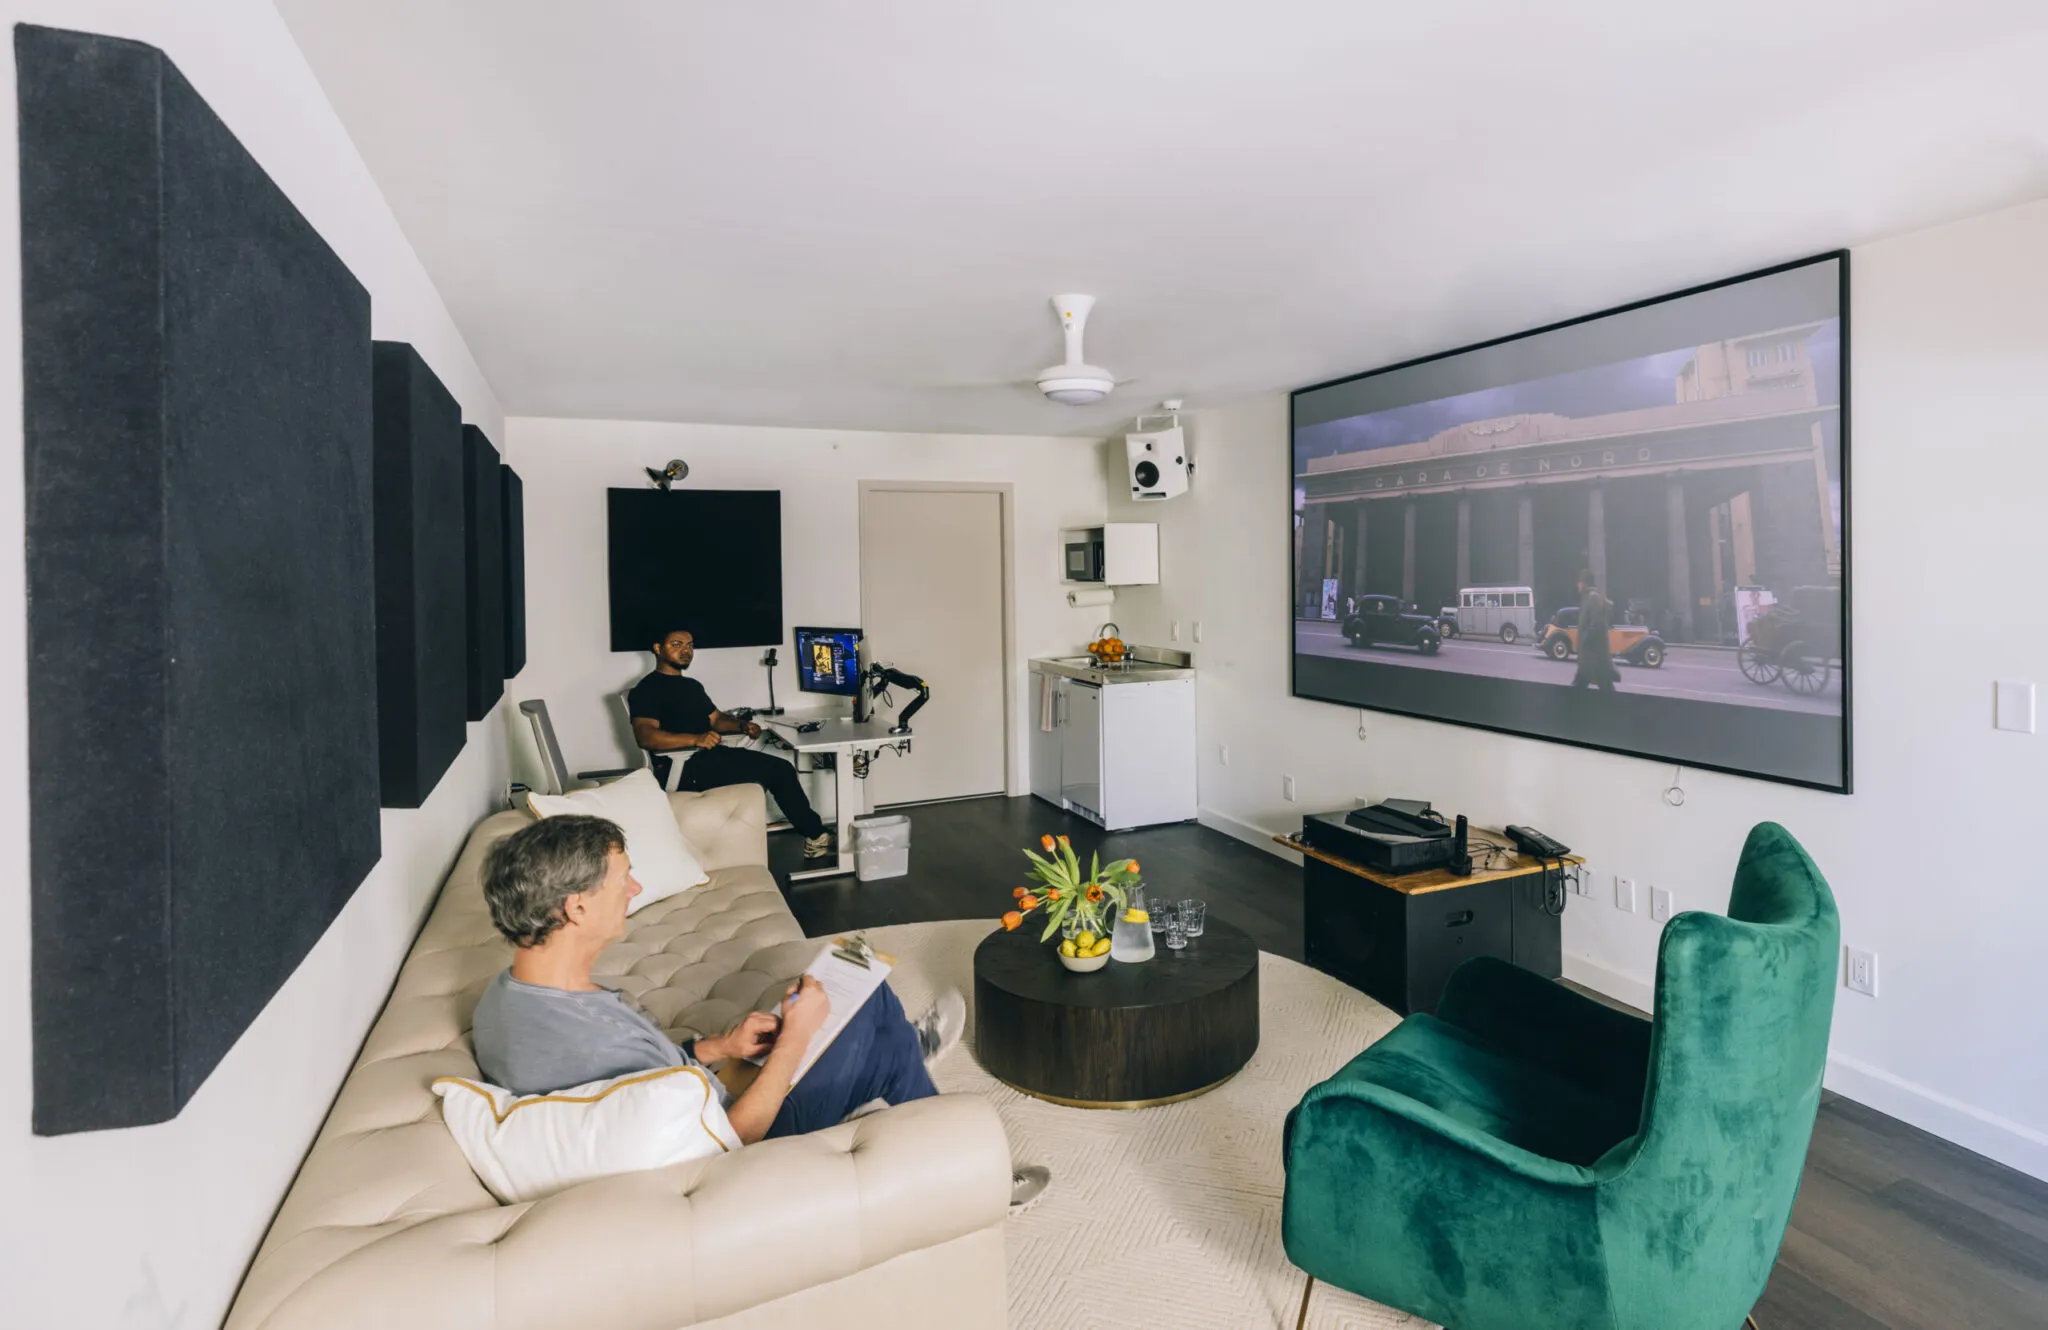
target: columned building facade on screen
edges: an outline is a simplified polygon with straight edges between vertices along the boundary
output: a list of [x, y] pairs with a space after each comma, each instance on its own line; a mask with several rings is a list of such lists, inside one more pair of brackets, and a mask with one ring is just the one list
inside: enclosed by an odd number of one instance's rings
[[1321, 614], [1326, 578], [1337, 581], [1338, 599], [1367, 592], [1397, 594], [1427, 614], [1457, 603], [1460, 589], [1476, 586], [1532, 587], [1539, 618], [1578, 599], [1577, 573], [1589, 568], [1618, 609], [1678, 642], [1733, 643], [1732, 591], [1737, 586], [1764, 586], [1783, 600], [1791, 587], [1838, 583], [1842, 559], [1826, 444], [1840, 408], [1818, 401], [1805, 341], [1815, 324], [1700, 346], [1678, 375], [1671, 404], [1580, 418], [1534, 412], [1462, 424], [1417, 442], [1312, 458], [1296, 476], [1296, 614], [1312, 618]]

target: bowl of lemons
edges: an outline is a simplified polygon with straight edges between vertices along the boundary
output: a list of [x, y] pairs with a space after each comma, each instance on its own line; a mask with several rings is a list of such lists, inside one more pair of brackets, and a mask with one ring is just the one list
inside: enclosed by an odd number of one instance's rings
[[1058, 948], [1060, 963], [1070, 971], [1087, 973], [1102, 969], [1109, 962], [1111, 941], [1108, 936], [1099, 936], [1090, 930], [1082, 930], [1071, 938], [1063, 939]]

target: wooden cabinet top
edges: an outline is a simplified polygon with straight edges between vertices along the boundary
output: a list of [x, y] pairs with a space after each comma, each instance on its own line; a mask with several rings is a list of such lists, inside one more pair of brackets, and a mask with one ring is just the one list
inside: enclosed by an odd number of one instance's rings
[[[1548, 863], [1510, 849], [1504, 852], [1508, 867], [1496, 869], [1475, 869], [1470, 875], [1456, 875], [1441, 867], [1399, 874], [1369, 868], [1306, 844], [1296, 836], [1274, 835], [1276, 842], [1299, 853], [1384, 887], [1410, 895], [1448, 890], [1541, 872]], [[1470, 834], [1508, 845], [1505, 833], [1472, 827]], [[1483, 861], [1485, 848], [1475, 840], [1472, 844], [1475, 862]], [[1562, 862], [1575, 866], [1585, 862], [1582, 856], [1566, 855]], [[1493, 862], [1502, 862], [1497, 855]]]

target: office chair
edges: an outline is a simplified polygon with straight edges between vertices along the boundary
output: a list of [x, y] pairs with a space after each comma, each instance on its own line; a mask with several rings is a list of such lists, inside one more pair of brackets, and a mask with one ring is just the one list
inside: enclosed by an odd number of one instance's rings
[[541, 793], [557, 795], [567, 793], [571, 788], [583, 788], [625, 776], [638, 768], [596, 770], [577, 773], [578, 784], [572, 787], [565, 761], [552, 727], [546, 703], [538, 698], [519, 702], [519, 709], [528, 719], [540, 757], [543, 776], [552, 782], [553, 788]]
[[[683, 769], [688, 750], [661, 754], [669, 759], [669, 768], [666, 778], [662, 780], [663, 789], [670, 793], [678, 792]], [[614, 695], [619, 710], [625, 721], [629, 738], [633, 736], [633, 722], [628, 693]], [[635, 749], [642, 754], [644, 765], [651, 770], [655, 767], [655, 754], [639, 748], [635, 740]]]

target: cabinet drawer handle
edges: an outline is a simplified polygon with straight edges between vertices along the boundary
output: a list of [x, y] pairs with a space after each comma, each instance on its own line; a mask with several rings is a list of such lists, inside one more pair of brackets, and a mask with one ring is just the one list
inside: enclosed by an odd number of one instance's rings
[[1475, 918], [1473, 910], [1467, 910], [1450, 912], [1446, 918], [1446, 927], [1455, 928], [1470, 925]]

